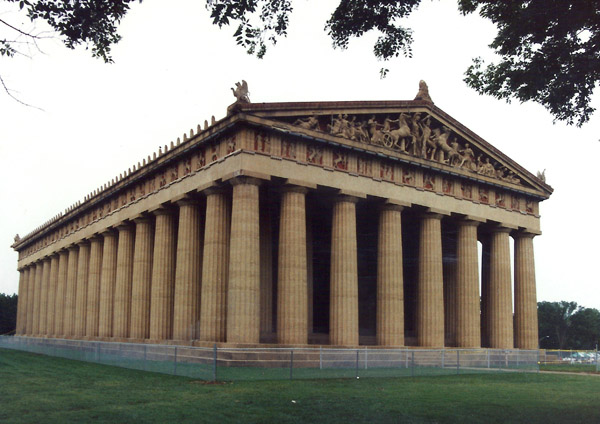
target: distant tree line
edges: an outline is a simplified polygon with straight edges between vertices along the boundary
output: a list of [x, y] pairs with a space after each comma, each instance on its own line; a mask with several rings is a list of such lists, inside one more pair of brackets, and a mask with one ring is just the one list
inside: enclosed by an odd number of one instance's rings
[[9, 333], [14, 333], [16, 326], [17, 304], [18, 297], [17, 294], [9, 295], [1, 293], [0, 296], [0, 336]]
[[580, 306], [575, 302], [559, 301], [561, 302], [547, 302], [538, 302], [538, 312], [540, 347], [548, 349], [584, 349], [586, 350], [595, 349], [600, 340], [600, 311], [594, 308], [587, 308]]

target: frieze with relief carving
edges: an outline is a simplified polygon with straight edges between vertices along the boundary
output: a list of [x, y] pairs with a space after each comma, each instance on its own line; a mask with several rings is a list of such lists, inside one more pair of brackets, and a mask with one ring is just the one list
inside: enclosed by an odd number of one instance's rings
[[357, 115], [339, 114], [330, 116], [324, 115], [317, 115], [296, 119], [292, 124], [303, 129], [322, 132], [366, 144], [380, 146], [412, 156], [447, 165], [481, 175], [519, 185], [520, 180], [513, 171], [498, 163], [465, 140], [459, 135], [424, 112], [402, 112], [396, 115], [386, 114]]

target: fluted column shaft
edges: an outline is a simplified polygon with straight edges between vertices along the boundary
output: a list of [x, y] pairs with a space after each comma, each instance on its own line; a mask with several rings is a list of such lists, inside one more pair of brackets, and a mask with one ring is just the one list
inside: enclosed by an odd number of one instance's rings
[[334, 200], [333, 214], [331, 252], [330, 293], [330, 344], [350, 346], [359, 344], [358, 299], [357, 245], [356, 228], [356, 204], [358, 199], [348, 196], [339, 196]]
[[85, 335], [87, 304], [87, 296], [89, 276], [90, 243], [86, 241], [78, 243], [79, 250], [77, 268], [77, 276], [74, 320], [73, 333], [76, 337], [80, 338]]
[[93, 236], [90, 241], [89, 275], [88, 280], [88, 286], [86, 304], [86, 321], [85, 336], [91, 338], [98, 337], [99, 331], [99, 316], [100, 294], [103, 247], [103, 238], [100, 236]]
[[70, 246], [68, 249], [69, 254], [67, 276], [67, 282], [65, 300], [65, 306], [63, 330], [63, 334], [66, 336], [72, 336], [74, 333], [74, 328], [75, 308], [77, 285], [78, 250], [78, 246]]
[[441, 215], [432, 213], [426, 213], [421, 220], [419, 251], [419, 269], [417, 293], [417, 332], [418, 346], [429, 347], [444, 347], [444, 312], [443, 289], [443, 276], [441, 230]]
[[282, 192], [279, 239], [278, 294], [277, 298], [278, 304], [277, 310], [278, 314], [277, 326], [278, 330], [278, 342], [284, 344], [306, 344], [308, 340], [307, 258], [306, 239], [306, 211], [305, 198], [307, 190], [301, 187], [285, 187]]
[[118, 238], [116, 233], [112, 230], [108, 230], [102, 234], [104, 238], [102, 258], [102, 263], [100, 285], [99, 314], [99, 325], [98, 336], [103, 338], [112, 337], [115, 288], [117, 267], [117, 260]]
[[200, 314], [201, 277], [202, 246], [200, 210], [198, 202], [192, 199], [179, 201], [179, 222], [177, 242], [174, 309], [173, 340], [190, 340], [198, 338]]
[[490, 243], [490, 264], [489, 287], [489, 347], [505, 349], [513, 348], [512, 292], [510, 250], [509, 241], [509, 234], [510, 230], [505, 228], [497, 228], [492, 231]]
[[113, 316], [113, 337], [124, 338], [129, 337], [129, 328], [131, 312], [132, 283], [133, 267], [134, 241], [134, 226], [127, 224], [117, 226], [119, 233], [117, 247], [117, 268], [115, 280], [115, 292]]
[[265, 194], [261, 200], [263, 205], [260, 209], [260, 329], [261, 335], [267, 335], [273, 333], [273, 259], [272, 244], [271, 213], [269, 201], [269, 197]]
[[67, 278], [69, 254], [67, 250], [63, 250], [59, 252], [58, 278], [55, 302], [55, 311], [54, 334], [56, 337], [60, 337], [64, 335], [64, 322], [65, 300], [67, 285]]
[[533, 242], [534, 234], [522, 233], [517, 233], [514, 238], [514, 255], [515, 261], [514, 265], [515, 307], [514, 319], [515, 341], [515, 347], [521, 349], [538, 349], [538, 326], [535, 273]]
[[481, 336], [479, 282], [479, 272], [477, 240], [477, 229], [478, 223], [474, 221], [464, 220], [458, 222], [457, 265], [456, 274], [457, 326], [456, 330], [457, 338], [457, 347], [470, 348], [481, 347]]
[[47, 323], [48, 301], [49, 286], [50, 282], [51, 264], [51, 259], [46, 257], [43, 261], [42, 272], [41, 297], [40, 303], [39, 334], [42, 336], [46, 336], [48, 333]]
[[229, 202], [225, 192], [217, 189], [206, 190], [206, 217], [203, 256], [200, 318], [200, 339], [205, 341], [224, 342], [226, 338], [227, 294], [228, 269], [229, 265], [229, 243], [230, 223]]
[[35, 285], [34, 299], [33, 312], [33, 336], [40, 336], [40, 316], [41, 294], [42, 287], [43, 265], [43, 261], [41, 261], [36, 264]]
[[152, 266], [153, 254], [153, 240], [154, 238], [152, 220], [149, 218], [139, 218], [134, 220], [136, 228], [133, 265], [132, 290], [131, 322], [130, 327], [130, 337], [136, 339], [145, 339], [149, 338], [150, 321]]
[[402, 230], [401, 216], [403, 207], [394, 205], [386, 205], [381, 208], [379, 219], [378, 253], [377, 272], [377, 301], [376, 324], [377, 344], [384, 346], [404, 346], [404, 306], [403, 273]]
[[23, 313], [25, 309], [24, 305], [26, 301], [25, 297], [24, 292], [26, 292], [26, 269], [19, 269], [19, 281], [18, 292], [17, 309], [17, 313], [16, 334], [20, 335], [24, 334], [24, 324]]
[[162, 209], [154, 212], [156, 216], [152, 279], [151, 290], [150, 333], [150, 340], [167, 340], [172, 338], [175, 270], [176, 240], [175, 218], [171, 210]]
[[260, 339], [260, 262], [259, 187], [260, 181], [252, 178], [240, 177], [232, 180], [233, 189], [230, 246], [229, 279], [227, 310], [227, 341], [235, 343], [259, 343]]
[[35, 295], [35, 286], [36, 264], [29, 265], [29, 272], [27, 288], [27, 296], [26, 319], [26, 335], [30, 336], [34, 335], [33, 328], [34, 311]]
[[59, 254], [52, 254], [51, 257], [50, 271], [47, 306], [47, 313], [46, 318], [47, 322], [46, 327], [46, 334], [49, 336], [55, 336], [55, 319], [57, 312], [55, 308], [56, 304], [56, 298], [58, 287], [59, 263]]

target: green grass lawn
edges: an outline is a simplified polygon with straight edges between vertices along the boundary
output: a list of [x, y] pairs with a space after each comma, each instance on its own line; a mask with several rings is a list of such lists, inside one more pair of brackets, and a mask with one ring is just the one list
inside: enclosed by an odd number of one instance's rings
[[540, 364], [540, 370], [543, 371], [565, 372], [588, 373], [597, 373], [595, 364], [589, 364], [567, 363], [562, 364]]
[[422, 377], [307, 380], [247, 381], [219, 384], [209, 384], [188, 378], [157, 374], [0, 349], [0, 397], [3, 407], [0, 413], [0, 422], [56, 423], [89, 422], [195, 422], [291, 423], [298, 422], [329, 423], [368, 422], [387, 423], [563, 423], [600, 422], [600, 378], [594, 376], [550, 375], [530, 373], [500, 373], [477, 375], [472, 374]]

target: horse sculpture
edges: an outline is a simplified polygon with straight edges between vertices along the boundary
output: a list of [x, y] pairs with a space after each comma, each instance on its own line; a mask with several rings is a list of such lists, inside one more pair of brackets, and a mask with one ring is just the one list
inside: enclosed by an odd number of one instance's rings
[[406, 153], [406, 139], [410, 138], [411, 142], [414, 142], [414, 137], [411, 130], [410, 126], [408, 125], [406, 116], [404, 113], [400, 113], [398, 120], [398, 129], [390, 130], [383, 132], [383, 143], [385, 147], [392, 148], [397, 148], [402, 151]]

